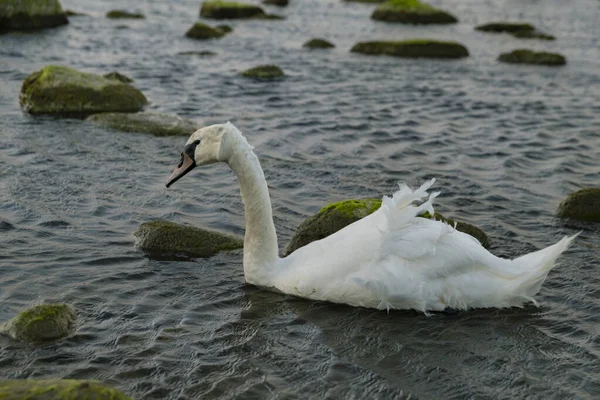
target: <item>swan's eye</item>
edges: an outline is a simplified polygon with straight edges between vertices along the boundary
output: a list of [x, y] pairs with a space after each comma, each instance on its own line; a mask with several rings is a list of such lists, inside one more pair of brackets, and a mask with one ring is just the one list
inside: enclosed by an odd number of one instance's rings
[[195, 146], [196, 145], [200, 144], [200, 140], [198, 139], [194, 141]]

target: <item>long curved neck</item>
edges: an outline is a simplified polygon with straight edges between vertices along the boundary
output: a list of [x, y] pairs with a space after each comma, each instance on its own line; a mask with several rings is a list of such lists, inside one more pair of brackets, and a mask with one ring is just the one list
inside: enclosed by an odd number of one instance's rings
[[235, 140], [229, 157], [228, 164], [237, 176], [241, 187], [241, 194], [245, 209], [245, 220], [246, 228], [244, 242], [244, 270], [246, 281], [253, 284], [264, 286], [269, 285], [268, 278], [278, 259], [278, 245], [275, 227], [273, 221], [271, 203], [267, 183], [258, 159], [245, 139], [240, 136], [239, 140]]

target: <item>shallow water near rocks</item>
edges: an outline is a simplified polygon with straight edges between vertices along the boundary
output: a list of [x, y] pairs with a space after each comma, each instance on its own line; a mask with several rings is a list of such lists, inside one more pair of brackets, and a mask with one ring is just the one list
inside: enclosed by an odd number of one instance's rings
[[[2, 35], [0, 49], [0, 321], [6, 321], [23, 308], [41, 302], [69, 302], [79, 309], [78, 332], [70, 339], [35, 347], [0, 336], [0, 378], [74, 378], [102, 380], [140, 399], [294, 398], [445, 398], [596, 398], [600, 396], [600, 233], [598, 224], [565, 223], [555, 218], [556, 207], [569, 192], [600, 182], [600, 51], [598, 46], [600, 5], [596, 0], [480, 2], [476, 1], [430, 2], [456, 14], [461, 23], [450, 26], [403, 26], [370, 21], [373, 6], [330, 0], [292, 0], [287, 8], [269, 10], [287, 16], [285, 21], [232, 21], [233, 32], [220, 40], [197, 42], [183, 36], [198, 17], [199, 1], [62, 1], [64, 6], [90, 15], [71, 18], [68, 26], [31, 34]], [[509, 258], [550, 245], [565, 235], [583, 231], [536, 297], [541, 307], [427, 316], [412, 312], [381, 312], [308, 301], [266, 292], [244, 284], [240, 251], [187, 261], [152, 260], [134, 247], [133, 233], [143, 222], [159, 218], [242, 235], [244, 219], [238, 184], [224, 164], [198, 169], [166, 191], [164, 185], [186, 139], [114, 132], [79, 120], [29, 116], [19, 111], [18, 94], [23, 78], [47, 64], [63, 64], [88, 72], [105, 73], [116, 70], [131, 77], [152, 103], [148, 110], [175, 114], [207, 124], [233, 121], [256, 148], [269, 182], [281, 250], [300, 223], [330, 201], [392, 194], [399, 180], [416, 185], [434, 176], [441, 191], [435, 210], [480, 227], [491, 237], [493, 253]], [[356, 41], [418, 37], [458, 40], [469, 48], [471, 57], [457, 61], [411, 60], [349, 54]], [[496, 20], [524, 20], [557, 37], [555, 42], [530, 41], [473, 31], [475, 25]], [[499, 53], [522, 47], [561, 52], [569, 61], [563, 68], [504, 65], [495, 61]], [[259, 64], [278, 64], [288, 77], [269, 83], [244, 79], [238, 73]], [[109, 20], [103, 15], [115, 7], [144, 12], [146, 20]], [[323, 37], [338, 46], [325, 52], [302, 49], [302, 44], [313, 37]], [[213, 58], [177, 54], [186, 51], [214, 51]]]

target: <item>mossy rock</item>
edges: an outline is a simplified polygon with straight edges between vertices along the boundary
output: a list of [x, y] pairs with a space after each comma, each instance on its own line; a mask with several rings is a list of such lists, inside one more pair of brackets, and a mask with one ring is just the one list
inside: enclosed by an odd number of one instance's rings
[[213, 1], [204, 1], [201, 7], [200, 16], [205, 18], [220, 19], [234, 19], [261, 18], [267, 15], [261, 7], [255, 5], [226, 1], [215, 0]]
[[[297, 229], [295, 234], [286, 247], [285, 252], [286, 256], [290, 254], [297, 249], [306, 245], [314, 241], [322, 239], [359, 220], [379, 209], [381, 205], [381, 200], [374, 198], [366, 198], [357, 200], [348, 200], [330, 204], [324, 207], [316, 214], [305, 220]], [[478, 228], [469, 224], [458, 222], [456, 228], [461, 231], [475, 237], [484, 247], [489, 248], [489, 241], [486, 234]], [[436, 220], [446, 222], [454, 227], [455, 221], [447, 218], [436, 212], [435, 217]], [[427, 213], [421, 217], [430, 218]]]
[[449, 24], [458, 22], [456, 17], [451, 14], [428, 5], [417, 0], [389, 0], [378, 6], [371, 16], [372, 19], [389, 22], [395, 22], [411, 24]]
[[123, 10], [112, 10], [108, 12], [107, 11], [106, 17], [110, 19], [144, 19], [145, 17], [143, 14], [139, 13], [134, 13]]
[[263, 4], [268, 5], [270, 5], [282, 7], [286, 6], [290, 3], [289, 2], [288, 0], [263, 0]]
[[328, 41], [319, 38], [315, 38], [310, 40], [303, 44], [303, 47], [311, 49], [326, 49], [333, 48], [336, 46], [334, 45]]
[[247, 70], [242, 72], [242, 76], [246, 77], [260, 79], [272, 79], [279, 78], [284, 76], [284, 72], [277, 66], [273, 65], [261, 65], [263, 66], [258, 66]]
[[600, 188], [585, 188], [570, 194], [560, 205], [558, 211], [558, 216], [561, 218], [566, 218], [590, 222], [600, 222]]
[[103, 75], [105, 78], [109, 79], [116, 80], [123, 83], [130, 83], [134, 80], [124, 75], [119, 73], [119, 72], [114, 71]]
[[59, 0], [0, 0], [0, 33], [15, 31], [33, 31], [42, 29], [55, 27], [68, 24], [68, 20], [66, 15], [63, 11]]
[[387, 55], [399, 57], [414, 58], [461, 58], [469, 56], [469, 53], [465, 46], [455, 42], [448, 42], [424, 39], [415, 39], [417, 40], [395, 41], [378, 41], [357, 43], [352, 47], [351, 52], [372, 55]]
[[181, 51], [183, 52], [178, 52], [177, 55], [189, 56], [192, 55], [202, 57], [211, 57], [216, 55], [218, 54], [212, 51]]
[[84, 13], [73, 11], [75, 10], [68, 9], [64, 11], [64, 14], [68, 17], [86, 16], [88, 16], [89, 15]]
[[186, 32], [185, 36], [190, 38], [202, 40], [208, 39], [219, 38], [230, 32], [232, 30], [229, 26], [216, 27], [212, 27], [203, 23], [197, 22]]
[[142, 224], [138, 230], [134, 233], [138, 240], [137, 246], [151, 255], [162, 256], [173, 256], [208, 257], [216, 254], [222, 251], [233, 250], [243, 248], [243, 240], [236, 237], [213, 231], [183, 225], [167, 221], [150, 221]]
[[202, 126], [199, 123], [173, 115], [161, 113], [147, 112], [141, 112], [139, 113], [104, 113], [94, 114], [88, 117], [86, 121], [97, 123], [108, 128], [125, 132], [131, 132], [148, 133], [157, 136], [189, 136]]
[[86, 380], [36, 380], [32, 379], [22, 380], [0, 380], [0, 399], [7, 400], [111, 400], [130, 400], [132, 399], [121, 392], [96, 381]]
[[41, 342], [55, 340], [68, 336], [74, 332], [76, 323], [76, 310], [69, 304], [44, 304], [38, 305], [23, 311], [6, 323], [1, 331], [15, 339], [27, 342]]
[[50, 65], [28, 76], [23, 82], [20, 94], [20, 105], [24, 111], [34, 114], [51, 114], [67, 116], [86, 116], [94, 113], [105, 112], [136, 112], [141, 110], [148, 102], [145, 96], [137, 89], [127, 84], [95, 74], [84, 73], [67, 67]]
[[566, 58], [562, 55], [557, 53], [541, 52], [537, 52], [526, 49], [518, 49], [508, 53], [502, 53], [498, 59], [501, 62], [517, 64], [527, 64], [553, 66], [561, 66], [566, 64]]
[[479, 25], [475, 29], [479, 31], [499, 33], [504, 32], [509, 33], [518, 38], [523, 38], [527, 39], [532, 38], [546, 40], [555, 40], [554, 36], [537, 31], [535, 27], [528, 23], [495, 22]]

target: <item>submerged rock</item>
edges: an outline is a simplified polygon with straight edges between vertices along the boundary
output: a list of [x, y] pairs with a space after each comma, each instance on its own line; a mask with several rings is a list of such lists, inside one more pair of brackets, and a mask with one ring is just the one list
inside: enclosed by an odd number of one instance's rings
[[203, 23], [197, 22], [186, 32], [185, 36], [195, 39], [199, 39], [201, 40], [206, 39], [219, 38], [232, 31], [232, 29], [228, 26], [224, 25], [216, 27], [212, 27]]
[[112, 10], [108, 12], [107, 11], [106, 17], [112, 19], [144, 19], [145, 17], [143, 14], [139, 13], [134, 13], [122, 10]]
[[119, 72], [114, 71], [103, 75], [106, 79], [111, 79], [116, 80], [123, 83], [130, 83], [134, 80], [124, 75], [119, 73]]
[[284, 72], [277, 66], [273, 65], [261, 65], [263, 66], [258, 66], [247, 70], [241, 73], [243, 76], [252, 78], [265, 79], [272, 79], [282, 77], [284, 76]]
[[460, 58], [467, 57], [469, 53], [465, 46], [455, 42], [446, 42], [434, 40], [422, 39], [417, 40], [395, 41], [382, 41], [364, 42], [358, 43], [352, 47], [351, 52], [373, 55], [387, 55], [400, 57], [419, 58]]
[[444, 24], [455, 23], [458, 21], [456, 17], [444, 11], [435, 8], [429, 5], [416, 0], [388, 0], [380, 5], [373, 13], [371, 17], [372, 19], [390, 22], [395, 22], [413, 24]]
[[263, 4], [270, 5], [272, 5], [282, 7], [286, 6], [289, 4], [288, 0], [263, 0]]
[[194, 257], [208, 257], [223, 251], [238, 249], [243, 248], [243, 240], [239, 238], [221, 233], [175, 223], [166, 221], [150, 221], [142, 224], [138, 230], [134, 233], [138, 240], [137, 244], [139, 248], [151, 254], [163, 256], [167, 255], [174, 256], [182, 255]]
[[109, 128], [125, 132], [133, 132], [148, 133], [157, 136], [189, 136], [202, 126], [199, 123], [173, 115], [150, 112], [142, 112], [138, 113], [105, 113], [93, 114], [85, 120], [97, 123]]
[[234, 2], [215, 0], [208, 1], [204, 1], [201, 7], [200, 16], [205, 18], [222, 19], [242, 19], [249, 18], [264, 17], [266, 14], [261, 7], [254, 5]]
[[313, 49], [322, 49], [333, 48], [336, 46], [331, 43], [323, 39], [317, 38], [310, 40], [303, 44], [303, 47]]
[[55, 340], [65, 337], [73, 333], [75, 329], [76, 315], [76, 310], [72, 305], [60, 304], [44, 304], [38, 305], [21, 312], [7, 323], [1, 331], [15, 339], [27, 342], [39, 342]]
[[540, 32], [532, 25], [528, 23], [495, 22], [479, 25], [475, 29], [479, 31], [500, 33], [501, 32], [507, 32], [518, 38], [534, 38], [546, 40], [555, 40], [554, 36]]
[[559, 218], [568, 218], [582, 221], [593, 222], [600, 222], [600, 188], [585, 188], [572, 193], [559, 205], [558, 214]]
[[0, 380], [0, 399], [9, 400], [75, 400], [79, 399], [96, 400], [130, 400], [132, 399], [121, 392], [96, 381], [86, 380], [62, 380], [56, 379], [50, 380], [20, 379], [9, 380]]
[[30, 31], [55, 27], [68, 24], [68, 20], [66, 15], [63, 11], [59, 0], [0, 0], [0, 33], [12, 31]]
[[546, 66], [561, 66], [566, 64], [566, 58], [562, 55], [557, 53], [541, 52], [537, 52], [526, 49], [518, 49], [508, 53], [503, 53], [497, 58], [501, 62], [519, 64], [548, 65]]
[[50, 65], [28, 76], [24, 81], [21, 89], [19, 101], [24, 111], [34, 114], [50, 114], [84, 116], [95, 113], [104, 112], [133, 112], [140, 111], [148, 102], [145, 96], [137, 89], [127, 84], [95, 74], [84, 73], [67, 67]]
[[181, 51], [183, 52], [178, 52], [177, 55], [182, 55], [186, 56], [191, 55], [202, 57], [209, 57], [217, 55], [218, 54], [212, 51]]
[[[324, 207], [316, 214], [305, 220], [297, 229], [295, 234], [286, 247], [285, 252], [286, 256], [290, 254], [297, 249], [306, 245], [314, 241], [322, 239], [355, 222], [367, 216], [379, 209], [381, 205], [381, 200], [374, 198], [367, 198], [356, 200], [348, 200], [330, 204]], [[485, 248], [489, 248], [489, 240], [486, 234], [478, 228], [472, 225], [460, 222], [456, 222], [456, 229], [475, 237]], [[436, 212], [435, 219], [449, 224], [454, 227], [455, 221], [447, 218]], [[425, 213], [422, 217], [426, 218], [430, 218], [429, 214]]]

